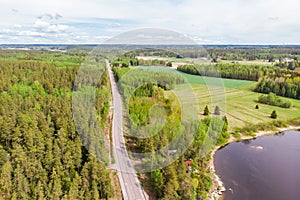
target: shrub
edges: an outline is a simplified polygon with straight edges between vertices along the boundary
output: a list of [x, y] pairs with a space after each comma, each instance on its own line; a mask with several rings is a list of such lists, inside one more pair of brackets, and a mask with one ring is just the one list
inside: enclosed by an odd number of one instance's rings
[[208, 116], [209, 114], [209, 110], [207, 104], [206, 107], [205, 107], [203, 115]]
[[290, 101], [282, 99], [276, 96], [276, 94], [272, 93], [267, 94], [269, 95], [263, 95], [259, 96], [258, 100], [261, 104], [262, 103], [266, 104], [280, 107], [285, 108], [289, 108], [293, 105], [292, 104]]
[[274, 110], [271, 114], [271, 118], [273, 119], [277, 119], [277, 112]]
[[220, 115], [220, 110], [219, 106], [216, 106], [215, 109], [214, 114], [216, 115]]

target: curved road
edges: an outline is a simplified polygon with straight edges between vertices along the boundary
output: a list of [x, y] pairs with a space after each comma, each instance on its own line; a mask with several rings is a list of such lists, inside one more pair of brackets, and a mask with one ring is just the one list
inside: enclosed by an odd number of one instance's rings
[[147, 198], [137, 176], [133, 165], [131, 160], [129, 159], [123, 135], [122, 118], [122, 102], [121, 97], [117, 88], [115, 80], [108, 60], [106, 60], [106, 64], [108, 71], [112, 88], [113, 102], [113, 114], [112, 129], [113, 149], [114, 153], [115, 163], [114, 167], [118, 172], [118, 176], [121, 187], [124, 200], [146, 200]]

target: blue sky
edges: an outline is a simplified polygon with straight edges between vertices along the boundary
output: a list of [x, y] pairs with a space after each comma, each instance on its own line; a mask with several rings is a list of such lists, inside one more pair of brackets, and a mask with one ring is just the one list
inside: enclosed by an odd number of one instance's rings
[[300, 0], [247, 0], [211, 0], [207, 1], [197, 0], [83, 0], [55, 0], [47, 1], [29, 0], [25, 1], [13, 0], [0, 0], [1, 4], [0, 11], [0, 43], [61, 43], [72, 44], [101, 43], [110, 38], [124, 32], [142, 28], [156, 28], [172, 30], [186, 35], [199, 44], [300, 44], [300, 15], [298, 11], [300, 7]]

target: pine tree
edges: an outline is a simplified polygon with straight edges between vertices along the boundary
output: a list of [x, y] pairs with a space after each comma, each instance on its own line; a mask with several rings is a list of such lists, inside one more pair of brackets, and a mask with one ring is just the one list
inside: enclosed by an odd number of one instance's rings
[[205, 107], [203, 115], [208, 116], [209, 114], [209, 110], [207, 104], [206, 107]]
[[69, 199], [81, 199], [81, 195], [80, 190], [81, 180], [80, 176], [76, 173], [74, 178], [72, 182], [72, 184], [70, 188], [68, 196], [69, 196]]
[[224, 123], [222, 131], [224, 133], [228, 131], [228, 120], [226, 116], [224, 116], [223, 119]]
[[12, 167], [10, 161], [7, 161], [2, 167], [2, 171], [0, 177], [0, 194], [2, 194], [4, 199], [10, 199], [12, 190], [12, 180], [11, 182], [12, 174]]
[[215, 109], [214, 114], [216, 115], [220, 115], [220, 110], [219, 106], [216, 106]]
[[271, 114], [270, 118], [271, 117], [273, 119], [277, 119], [277, 112], [274, 110]]

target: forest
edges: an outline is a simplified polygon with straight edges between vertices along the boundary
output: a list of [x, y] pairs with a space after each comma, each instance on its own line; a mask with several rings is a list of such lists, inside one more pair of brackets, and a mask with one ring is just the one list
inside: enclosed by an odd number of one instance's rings
[[149, 70], [145, 70], [133, 69], [127, 68], [113, 67], [113, 70], [116, 77], [116, 80], [120, 86], [120, 92], [126, 96], [126, 97], [130, 94], [137, 88], [140, 86], [144, 85], [146, 83], [153, 83], [162, 88], [168, 90], [174, 89], [175, 85], [180, 84], [185, 82], [184, 78], [178, 74], [166, 72], [156, 72]]
[[219, 63], [215, 65], [214, 64], [204, 65], [183, 65], [179, 66], [177, 70], [183, 72], [191, 74], [212, 77], [219, 77], [231, 79], [245, 80], [254, 81], [258, 81], [262, 77], [268, 76], [269, 77], [279, 77], [283, 76], [290, 75], [296, 76], [296, 74], [286, 69], [282, 69], [278, 67], [267, 66], [261, 65], [256, 65], [252, 64], [250, 65], [242, 65], [238, 63]]
[[263, 93], [267, 94], [271, 92], [276, 94], [277, 95], [296, 99], [300, 99], [300, 76], [295, 76], [297, 77], [276, 77], [272, 78], [268, 77], [264, 77], [260, 79], [254, 91]]
[[[94, 134], [79, 135], [73, 122], [71, 98], [76, 74], [85, 54], [81, 52], [62, 53], [35, 51], [0, 51], [0, 102], [1, 106], [0, 111], [0, 193], [1, 199], [105, 199], [113, 196], [113, 192], [109, 172], [104, 165], [97, 160], [95, 156], [88, 151], [81, 138], [89, 138]], [[99, 124], [105, 124], [110, 93], [106, 74], [100, 81], [96, 91], [97, 101], [96, 105], [99, 118]]]
[[131, 55], [123, 56], [119, 57], [113, 61], [112, 66], [115, 67], [121, 67], [138, 66], [165, 66], [170, 63], [163, 60], [156, 59], [152, 60], [148, 60], [138, 59], [134, 56], [130, 54]]
[[291, 46], [261, 45], [262, 46], [256, 45], [251, 46], [235, 45], [222, 45], [218, 46], [205, 46], [205, 48], [208, 53], [212, 59], [217, 58], [221, 59], [222, 60], [230, 60], [239, 61], [246, 60], [250, 61], [261, 60], [273, 61], [275, 59], [280, 59], [289, 58], [293, 59], [298, 60], [300, 54], [300, 50], [299, 46]]

